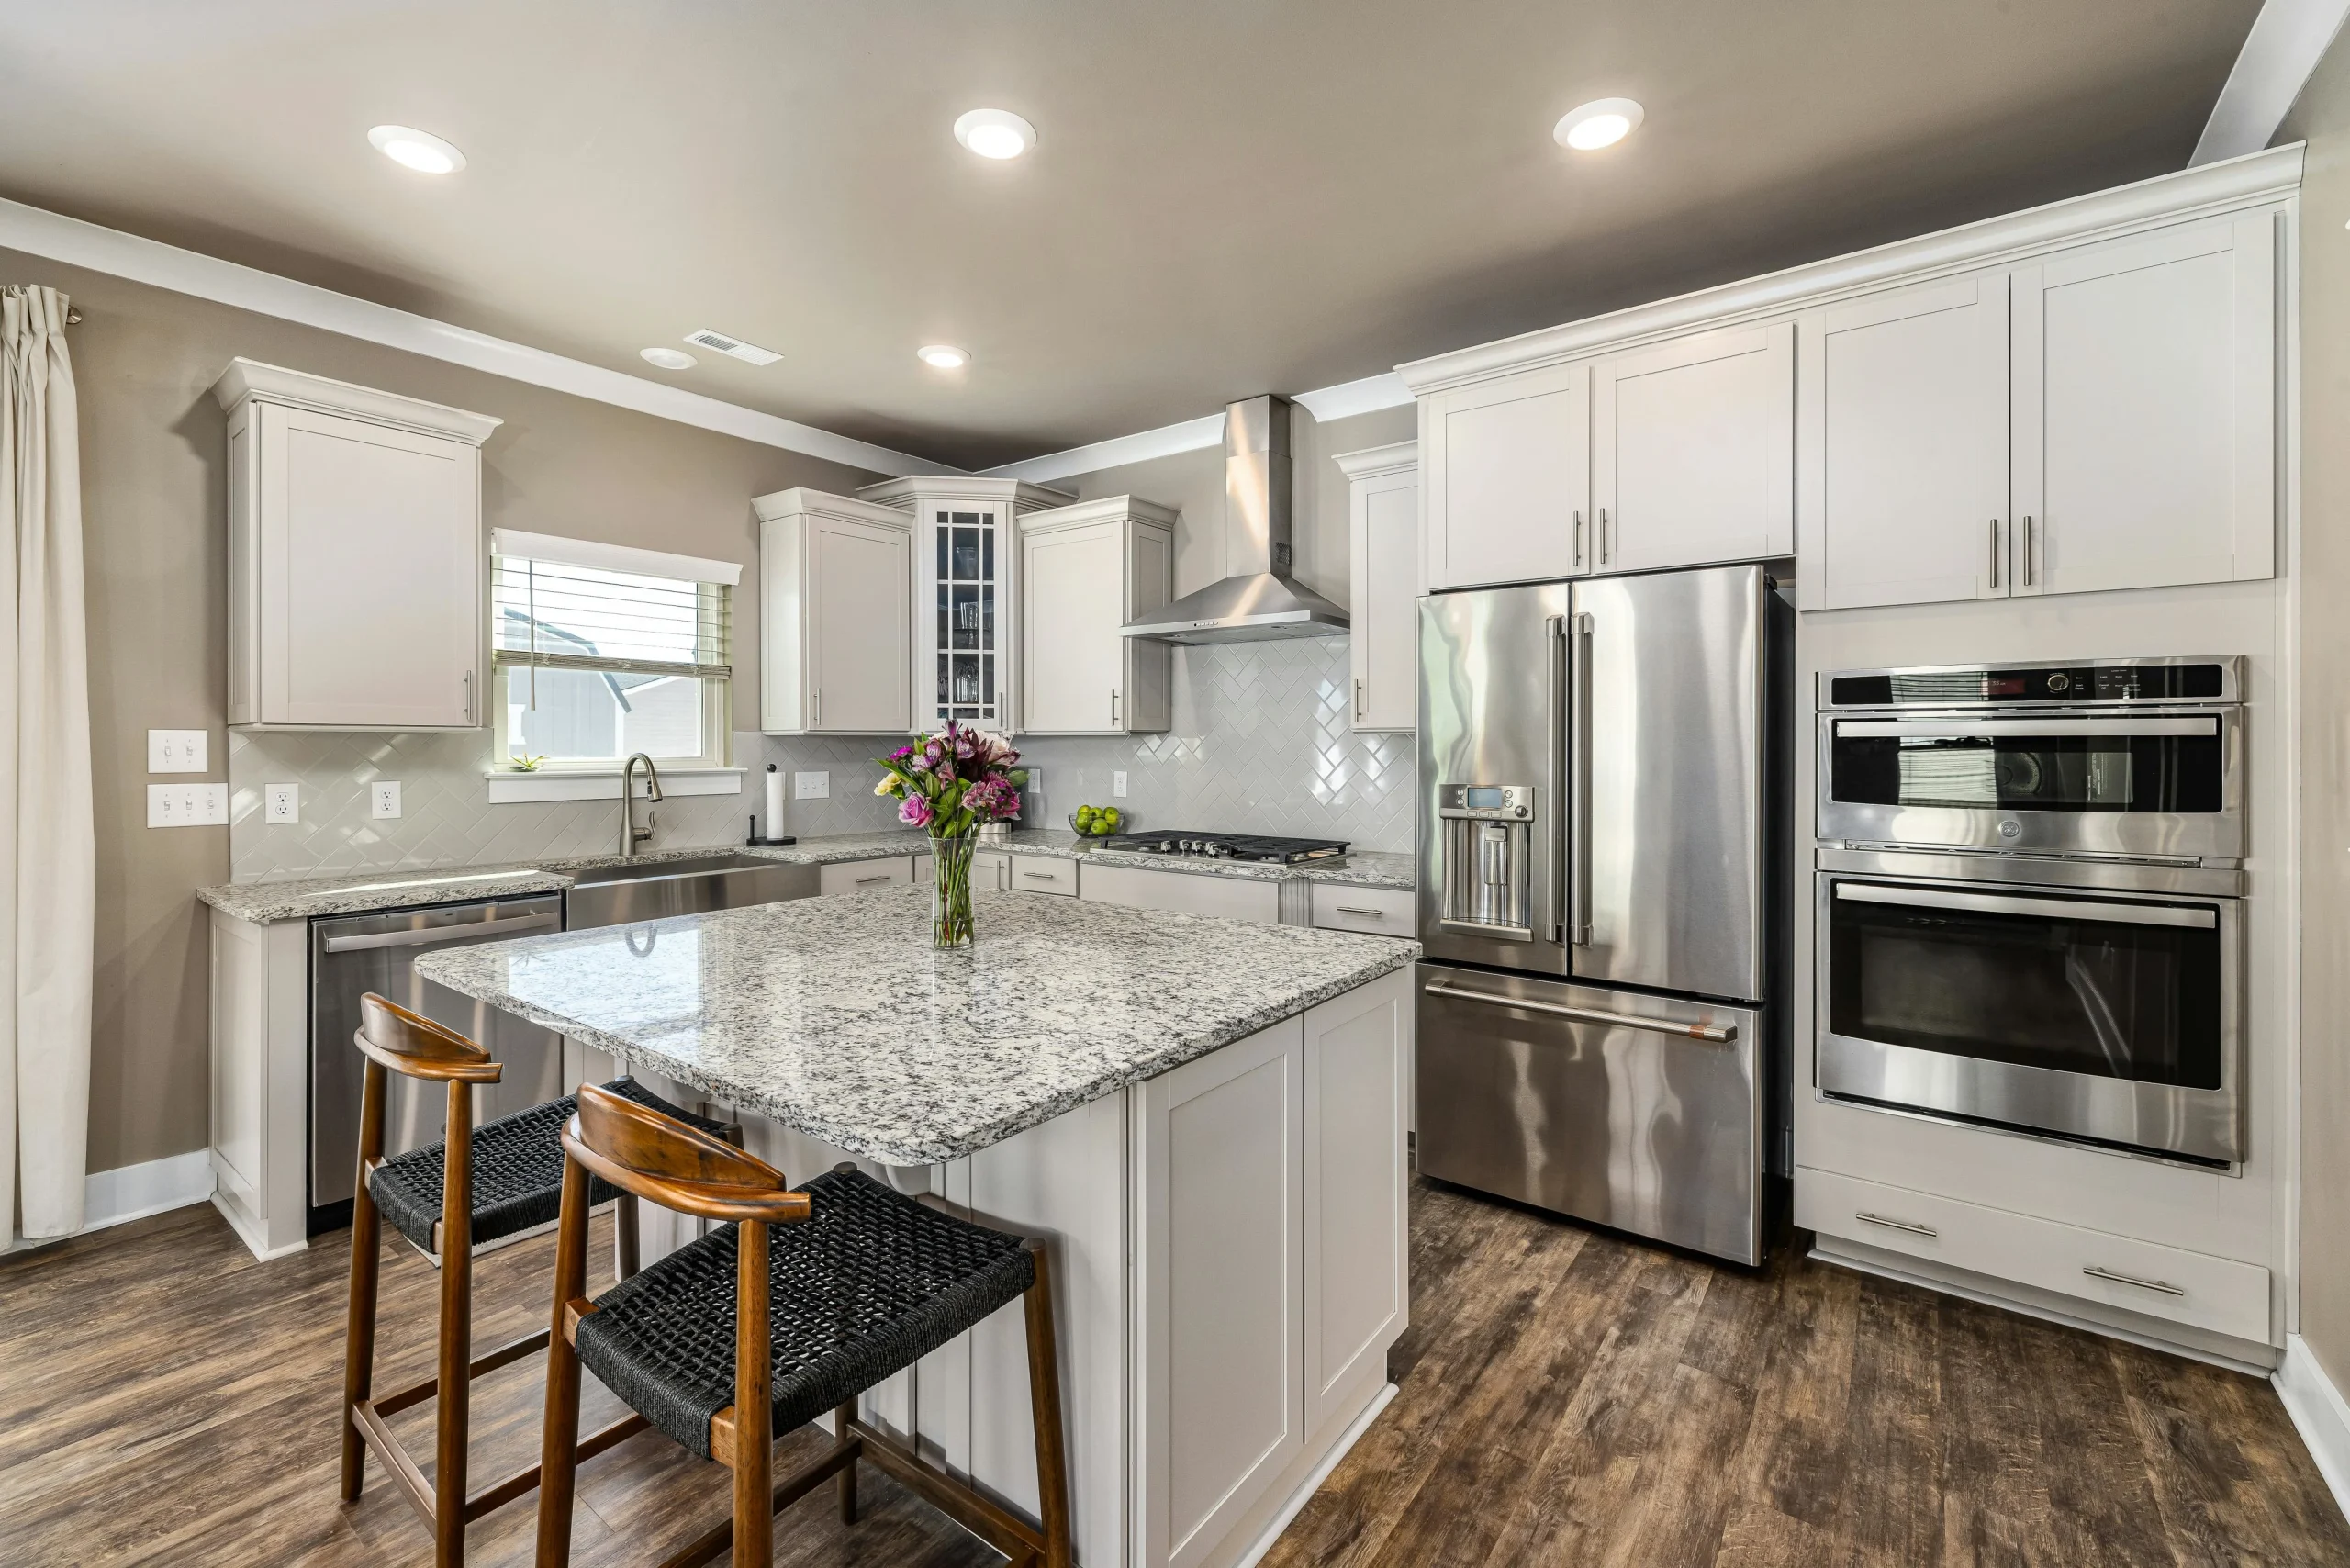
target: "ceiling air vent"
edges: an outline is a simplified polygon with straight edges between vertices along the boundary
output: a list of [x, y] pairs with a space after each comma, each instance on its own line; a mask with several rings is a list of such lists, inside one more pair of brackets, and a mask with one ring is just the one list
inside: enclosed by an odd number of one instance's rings
[[684, 341], [738, 359], [755, 365], [767, 365], [783, 357], [778, 353], [711, 330], [701, 330], [688, 334]]

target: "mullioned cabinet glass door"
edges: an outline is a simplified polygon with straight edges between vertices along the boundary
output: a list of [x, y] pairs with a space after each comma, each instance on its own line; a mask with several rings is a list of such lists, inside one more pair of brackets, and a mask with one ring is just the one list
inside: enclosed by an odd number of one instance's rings
[[931, 514], [933, 543], [933, 667], [925, 683], [932, 694], [930, 721], [940, 723], [949, 719], [992, 729], [1004, 723], [1002, 648], [1000, 611], [1002, 597], [1000, 521], [994, 510], [937, 508]]

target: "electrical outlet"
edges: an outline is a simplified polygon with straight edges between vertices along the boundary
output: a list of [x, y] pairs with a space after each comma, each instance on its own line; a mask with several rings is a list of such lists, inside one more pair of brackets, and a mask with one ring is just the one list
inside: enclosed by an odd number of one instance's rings
[[226, 825], [228, 821], [228, 786], [224, 783], [149, 785], [147, 825], [151, 828]]
[[1126, 771], [1113, 771], [1113, 797], [1123, 798], [1128, 794], [1128, 777]]
[[379, 780], [370, 786], [371, 814], [375, 820], [393, 820], [402, 817], [401, 782], [397, 780]]
[[263, 786], [264, 822], [271, 824], [292, 823], [299, 822], [298, 786], [296, 782], [268, 783]]
[[149, 729], [148, 734], [148, 772], [153, 773], [208, 772], [208, 732], [205, 730], [180, 730]]
[[794, 799], [829, 799], [829, 773], [824, 771], [798, 771], [793, 774]]

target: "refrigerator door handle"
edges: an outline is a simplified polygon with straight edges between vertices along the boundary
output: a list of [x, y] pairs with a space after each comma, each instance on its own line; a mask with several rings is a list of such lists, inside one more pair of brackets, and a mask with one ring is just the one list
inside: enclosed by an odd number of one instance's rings
[[1738, 1039], [1738, 1025], [1694, 1024], [1564, 1004], [1450, 986], [1440, 981], [1429, 981], [1422, 987], [1427, 994], [1537, 1013], [1596, 1025], [1628, 1028], [1684, 1036], [1714, 1044], [1732, 1044]]
[[[1554, 836], [1540, 862], [1548, 883], [1547, 939], [1554, 943], [1561, 941], [1565, 902], [1567, 820], [1559, 785], [1561, 745], [1561, 666], [1565, 655], [1565, 615], [1547, 617], [1546, 764], [1545, 800], [1539, 804], [1550, 832]], [[1578, 554], [1580, 550], [1581, 513], [1577, 514]]]
[[1573, 615], [1575, 644], [1569, 673], [1572, 711], [1569, 739], [1572, 755], [1572, 792], [1561, 814], [1561, 829], [1568, 836], [1567, 879], [1572, 902], [1567, 919], [1569, 946], [1588, 946], [1591, 943], [1591, 869], [1589, 847], [1591, 819], [1593, 616], [1586, 612]]

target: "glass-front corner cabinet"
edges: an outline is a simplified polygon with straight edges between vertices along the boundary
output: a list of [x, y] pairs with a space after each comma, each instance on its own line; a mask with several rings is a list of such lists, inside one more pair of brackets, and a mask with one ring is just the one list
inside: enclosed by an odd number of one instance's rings
[[859, 498], [911, 511], [914, 515], [912, 673], [918, 726], [930, 728], [951, 719], [987, 729], [1013, 730], [1013, 693], [1018, 689], [1012, 661], [1018, 640], [1014, 629], [1017, 518], [1029, 511], [1069, 504], [1070, 497], [1046, 487], [1007, 479], [912, 476], [860, 489]]

